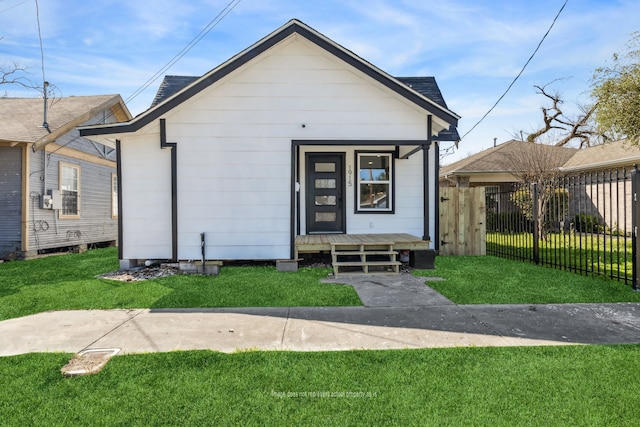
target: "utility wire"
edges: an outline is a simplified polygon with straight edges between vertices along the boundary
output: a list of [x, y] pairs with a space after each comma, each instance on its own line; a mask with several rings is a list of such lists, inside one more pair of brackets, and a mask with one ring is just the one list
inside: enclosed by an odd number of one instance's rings
[[523, 73], [528, 65], [534, 57], [555, 24], [558, 18], [563, 11], [569, 0], [565, 0], [565, 1], [553, 20], [550, 26], [538, 44], [534, 51], [524, 65], [521, 70], [504, 92], [498, 99], [495, 103], [484, 115], [477, 123], [473, 125], [471, 129], [464, 134], [460, 139], [461, 140], [463, 139], [477, 127], [495, 108], [507, 94], [519, 78]]
[[[35, 0], [36, 11], [36, 15], [38, 30], [39, 41], [41, 57], [41, 66], [43, 83], [43, 87], [46, 81], [45, 74], [44, 56], [43, 43], [41, 31], [41, 27], [39, 13], [39, 5], [38, 0]], [[46, 92], [46, 87], [44, 89]]]
[[0, 13], [3, 13], [16, 7], [28, 2], [29, 0], [23, 0], [22, 2], [15, 4], [12, 6], [5, 8], [7, 9], [0, 10]]
[[138, 96], [187, 53], [203, 38], [242, 1], [240, 0], [231, 0], [220, 13], [209, 22], [197, 35], [162, 68], [152, 76], [139, 88], [130, 95], [124, 102], [129, 102]]
[[[160, 76], [179, 60], [187, 53], [235, 8], [242, 0], [231, 0], [221, 12], [217, 15], [180, 51], [163, 67], [151, 77], [139, 88], [126, 99], [125, 103], [129, 102], [139, 95], [155, 81]], [[115, 114], [112, 111], [96, 124], [103, 124]], [[52, 154], [79, 138], [81, 138], [78, 136], [55, 150], [51, 154]]]

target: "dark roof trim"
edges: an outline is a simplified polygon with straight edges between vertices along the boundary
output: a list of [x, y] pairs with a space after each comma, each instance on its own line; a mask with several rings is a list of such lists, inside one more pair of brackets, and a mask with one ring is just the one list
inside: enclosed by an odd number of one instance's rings
[[450, 124], [456, 126], [458, 118], [455, 114], [431, 101], [426, 99], [410, 88], [389, 76], [371, 64], [350, 54], [344, 49], [330, 42], [297, 20], [292, 20], [290, 24], [266, 37], [237, 57], [204, 77], [171, 99], [144, 113], [138, 118], [125, 125], [117, 126], [89, 127], [80, 129], [80, 136], [115, 134], [134, 132], [140, 129], [234, 71], [293, 34], [297, 33], [326, 51], [341, 59], [360, 71]]
[[426, 140], [292, 140], [292, 144], [295, 146], [370, 146], [421, 146], [430, 145], [432, 141]]

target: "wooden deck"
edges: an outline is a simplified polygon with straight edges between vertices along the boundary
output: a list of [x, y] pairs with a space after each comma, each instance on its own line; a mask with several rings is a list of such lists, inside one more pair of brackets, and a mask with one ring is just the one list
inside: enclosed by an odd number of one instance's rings
[[382, 247], [392, 245], [395, 250], [424, 250], [429, 249], [429, 241], [422, 240], [421, 238], [405, 233], [397, 234], [325, 234], [303, 235], [296, 236], [295, 245], [296, 259], [300, 253], [317, 253], [325, 251], [329, 252], [332, 248], [331, 244], [338, 244], [343, 246], [348, 245], [358, 246], [364, 244], [371, 246], [378, 245]]

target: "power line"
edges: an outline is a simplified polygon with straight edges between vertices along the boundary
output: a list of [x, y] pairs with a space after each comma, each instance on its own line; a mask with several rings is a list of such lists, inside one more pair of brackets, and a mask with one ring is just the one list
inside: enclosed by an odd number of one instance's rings
[[3, 13], [16, 7], [28, 2], [29, 0], [23, 0], [22, 2], [18, 3], [6, 8], [7, 9], [0, 10], [0, 13]]
[[[163, 67], [151, 77], [139, 88], [124, 101], [129, 102], [139, 95], [164, 73], [187, 53], [219, 23], [243, 0], [231, 0], [221, 12], [217, 15], [181, 50]], [[102, 123], [103, 124], [115, 114], [112, 111], [96, 124]], [[61, 146], [52, 152], [52, 154], [79, 138], [77, 137]]]
[[130, 95], [124, 102], [129, 102], [138, 96], [187, 53], [203, 38], [242, 1], [240, 0], [231, 0], [220, 13], [209, 22], [196, 36], [163, 67], [153, 75], [139, 88]]
[[564, 9], [568, 2], [568, 0], [565, 1], [553, 20], [550, 26], [538, 44], [534, 51], [524, 65], [520, 71], [510, 84], [502, 95], [498, 99], [495, 103], [484, 115], [477, 123], [473, 125], [471, 129], [464, 134], [460, 139], [461, 140], [463, 139], [477, 127], [495, 108], [507, 94], [519, 78], [523, 73], [528, 65], [534, 57], [555, 24], [558, 18]]
[[[44, 56], [43, 43], [41, 31], [41, 27], [39, 13], [39, 5], [38, 0], [35, 0], [36, 10], [36, 15], [38, 30], [39, 43], [41, 56], [41, 68], [42, 72], [43, 86], [46, 81], [45, 74]], [[44, 90], [46, 91], [46, 87]]]

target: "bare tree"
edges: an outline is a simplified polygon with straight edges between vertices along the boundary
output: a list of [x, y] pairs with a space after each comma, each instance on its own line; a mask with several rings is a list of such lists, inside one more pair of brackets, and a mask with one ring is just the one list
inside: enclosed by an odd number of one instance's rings
[[28, 69], [14, 62], [9, 62], [11, 63], [6, 63], [0, 66], [0, 85], [17, 85], [21, 86], [25, 88], [33, 88], [33, 83], [24, 75]]
[[[563, 220], [568, 208], [568, 194], [562, 190], [557, 190], [557, 184], [561, 179], [563, 175], [560, 168], [574, 153], [572, 149], [550, 145], [537, 144], [529, 142], [519, 142], [518, 149], [503, 153], [502, 161], [508, 171], [523, 184], [520, 189], [513, 193], [511, 200], [529, 220], [537, 220], [538, 228], [538, 235], [544, 240], [549, 232], [556, 223]], [[534, 198], [537, 203], [537, 208], [534, 212]]]
[[563, 110], [564, 101], [559, 92], [551, 92], [547, 87], [556, 80], [543, 86], [535, 85], [536, 93], [541, 94], [552, 102], [550, 107], [541, 107], [544, 126], [526, 136], [526, 142], [538, 142], [543, 135], [548, 135], [552, 133], [554, 137], [554, 145], [561, 147], [566, 145], [573, 140], [578, 140], [581, 148], [599, 143], [603, 136], [595, 127], [593, 121], [593, 116], [596, 106], [594, 105], [578, 105], [580, 112], [574, 117], [568, 116]]
[[503, 154], [502, 161], [508, 171], [521, 182], [526, 184], [539, 183], [555, 180], [561, 176], [560, 167], [573, 155], [574, 151], [566, 148], [528, 142], [521, 142], [517, 150], [511, 150]]
[[0, 86], [4, 85], [9, 86], [18, 86], [24, 89], [34, 90], [43, 95], [46, 89], [46, 95], [51, 102], [51, 106], [57, 102], [59, 90], [56, 86], [44, 81], [40, 86], [27, 77], [29, 67], [23, 66], [16, 62], [7, 62], [0, 65]]
[[[28, 71], [29, 67], [23, 66], [17, 62], [7, 61], [0, 64], [0, 85], [17, 86], [27, 89], [33, 89], [37, 90], [42, 94], [44, 87], [36, 84], [30, 79], [27, 77], [30, 73]], [[2, 40], [1, 36], [0, 40]]]

